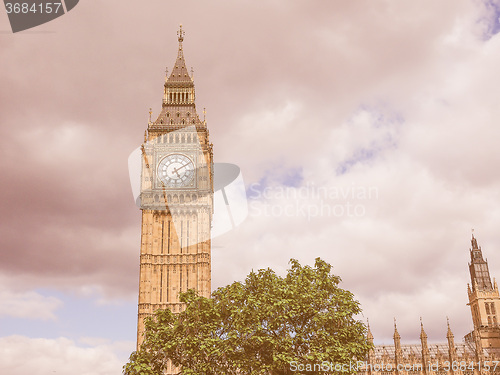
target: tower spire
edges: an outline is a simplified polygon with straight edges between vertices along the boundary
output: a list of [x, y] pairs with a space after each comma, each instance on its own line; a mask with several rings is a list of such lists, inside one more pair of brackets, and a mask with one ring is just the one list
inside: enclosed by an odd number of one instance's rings
[[481, 290], [493, 290], [493, 286], [491, 280], [489, 272], [488, 264], [486, 260], [484, 260], [481, 247], [477, 245], [477, 240], [472, 232], [470, 255], [471, 261], [469, 264], [469, 269], [471, 278], [472, 290], [475, 291], [477, 287]]
[[[401, 344], [401, 338], [398, 332], [396, 323], [396, 319], [394, 316], [394, 334], [393, 339], [394, 337], [395, 353], [395, 357], [396, 365], [398, 365], [402, 363], [402, 357], [403, 359]], [[396, 375], [400, 374], [399, 370], [397, 370]]]
[[394, 340], [399, 340], [400, 338], [400, 336], [397, 329], [396, 319], [394, 316]]
[[369, 342], [373, 344], [373, 338], [374, 338], [371, 331], [369, 321], [367, 317], [367, 338]]
[[183, 53], [182, 42], [183, 42], [185, 33], [182, 28], [182, 24], [180, 24], [179, 31], [177, 31], [178, 38], [179, 44], [178, 57], [182, 57]]
[[[166, 112], [170, 112], [170, 110], [163, 111], [161, 117], [158, 121], [163, 120], [163, 124], [171, 124], [177, 120], [187, 122], [193, 124], [193, 119], [196, 119], [194, 106], [195, 100], [195, 94], [193, 77], [189, 73], [186, 64], [183, 52], [183, 44], [185, 33], [181, 24], [177, 33], [179, 45], [178, 50], [178, 55], [169, 75], [168, 74], [168, 70], [166, 70], [166, 80], [164, 86], [164, 90], [163, 107], [168, 106], [183, 106], [186, 111], [186, 117], [192, 117], [189, 119], [181, 119], [182, 116], [178, 116], [174, 117], [170, 116], [166, 116]], [[185, 107], [191, 107], [189, 110]], [[173, 110], [177, 112], [178, 108]]]
[[425, 332], [423, 325], [422, 317], [420, 317], [421, 329], [420, 338], [421, 342], [422, 354], [422, 359], [423, 373], [426, 374], [428, 373], [428, 365], [430, 358], [429, 347], [428, 349], [427, 335]]

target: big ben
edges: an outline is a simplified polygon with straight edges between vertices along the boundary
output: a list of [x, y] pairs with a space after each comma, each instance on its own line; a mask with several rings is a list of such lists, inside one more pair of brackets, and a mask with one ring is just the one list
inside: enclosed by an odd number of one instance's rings
[[140, 206], [142, 211], [137, 346], [142, 345], [144, 329], [144, 318], [152, 315], [157, 309], [169, 309], [176, 314], [185, 308], [179, 300], [179, 293], [193, 288], [202, 296], [209, 297], [211, 288], [211, 227], [213, 212], [213, 153], [205, 118], [201, 119], [196, 111], [193, 75], [186, 67], [183, 50], [184, 31], [181, 26], [177, 34], [179, 44], [177, 57], [170, 74], [166, 74], [164, 88], [162, 108], [155, 121], [150, 119], [144, 138], [144, 143], [141, 147], [141, 177]]

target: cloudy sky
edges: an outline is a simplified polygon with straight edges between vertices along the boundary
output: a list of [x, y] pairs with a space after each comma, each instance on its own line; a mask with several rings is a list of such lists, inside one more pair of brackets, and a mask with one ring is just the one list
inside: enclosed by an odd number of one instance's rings
[[327, 260], [360, 302], [378, 343], [391, 343], [394, 316], [404, 342], [417, 342], [421, 316], [431, 342], [445, 341], [447, 315], [458, 342], [472, 328], [466, 294], [471, 227], [489, 261], [491, 275], [500, 277], [500, 146], [500, 84], [500, 4], [497, 0], [367, 1], [164, 1], [132, 2], [95, 0], [81, 2], [69, 14], [36, 28], [12, 35], [6, 13], [0, 10], [0, 164], [2, 196], [0, 238], [0, 359], [3, 374], [16, 375], [63, 373], [95, 375], [117, 375], [135, 345], [141, 215], [132, 198], [127, 166], [128, 155], [141, 143], [151, 106], [155, 115], [161, 107], [165, 67], [173, 67], [177, 50], [176, 30], [181, 22], [186, 33], [184, 47], [187, 64], [194, 67], [198, 114], [205, 106], [216, 161], [240, 165], [249, 198], [249, 216], [237, 229], [213, 240], [212, 287], [216, 288], [244, 278], [252, 269], [270, 267], [284, 275], [291, 257], [310, 265], [317, 256]]

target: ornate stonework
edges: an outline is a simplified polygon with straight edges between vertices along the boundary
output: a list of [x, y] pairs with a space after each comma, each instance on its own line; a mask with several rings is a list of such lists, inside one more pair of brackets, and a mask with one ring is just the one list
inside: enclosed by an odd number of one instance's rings
[[[496, 281], [491, 281], [487, 262], [483, 258], [481, 247], [477, 245], [477, 240], [472, 236], [470, 253], [471, 259], [469, 266], [472, 287], [468, 284], [468, 295], [474, 326], [474, 330], [466, 335], [462, 343], [456, 343], [448, 321], [447, 336], [447, 342], [443, 344], [428, 344], [427, 337], [422, 322], [421, 326], [420, 345], [403, 345], [395, 323], [394, 333], [394, 345], [377, 345], [369, 353], [364, 363], [360, 362], [359, 374], [368, 375], [380, 374], [415, 375], [471, 375], [500, 373], [500, 327], [498, 323], [498, 314], [500, 307], [500, 297]], [[373, 336], [368, 325], [368, 340], [373, 343]]]
[[156, 120], [149, 122], [142, 148], [142, 162], [140, 202], [142, 213], [137, 343], [138, 348], [143, 341], [144, 325], [144, 318], [152, 315], [157, 309], [169, 309], [175, 313], [182, 311], [184, 306], [179, 301], [179, 293], [195, 288], [202, 296], [209, 297], [211, 289], [211, 226], [213, 211], [213, 152], [205, 119], [201, 120], [196, 112], [194, 82], [186, 67], [183, 51], [184, 32], [181, 27], [178, 33], [179, 48], [174, 67], [165, 80], [162, 108]]

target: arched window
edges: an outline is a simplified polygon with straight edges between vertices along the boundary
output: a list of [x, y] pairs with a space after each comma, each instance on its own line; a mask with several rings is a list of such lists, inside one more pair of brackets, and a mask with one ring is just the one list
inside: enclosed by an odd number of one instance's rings
[[496, 313], [496, 311], [494, 302], [492, 302], [491, 305], [491, 313], [494, 314]]
[[488, 326], [491, 326], [492, 325], [492, 321], [491, 316], [488, 316]]
[[498, 324], [496, 316], [493, 317], [493, 322], [496, 327]]
[[490, 312], [490, 308], [489, 303], [485, 303], [486, 312], [489, 316]]

